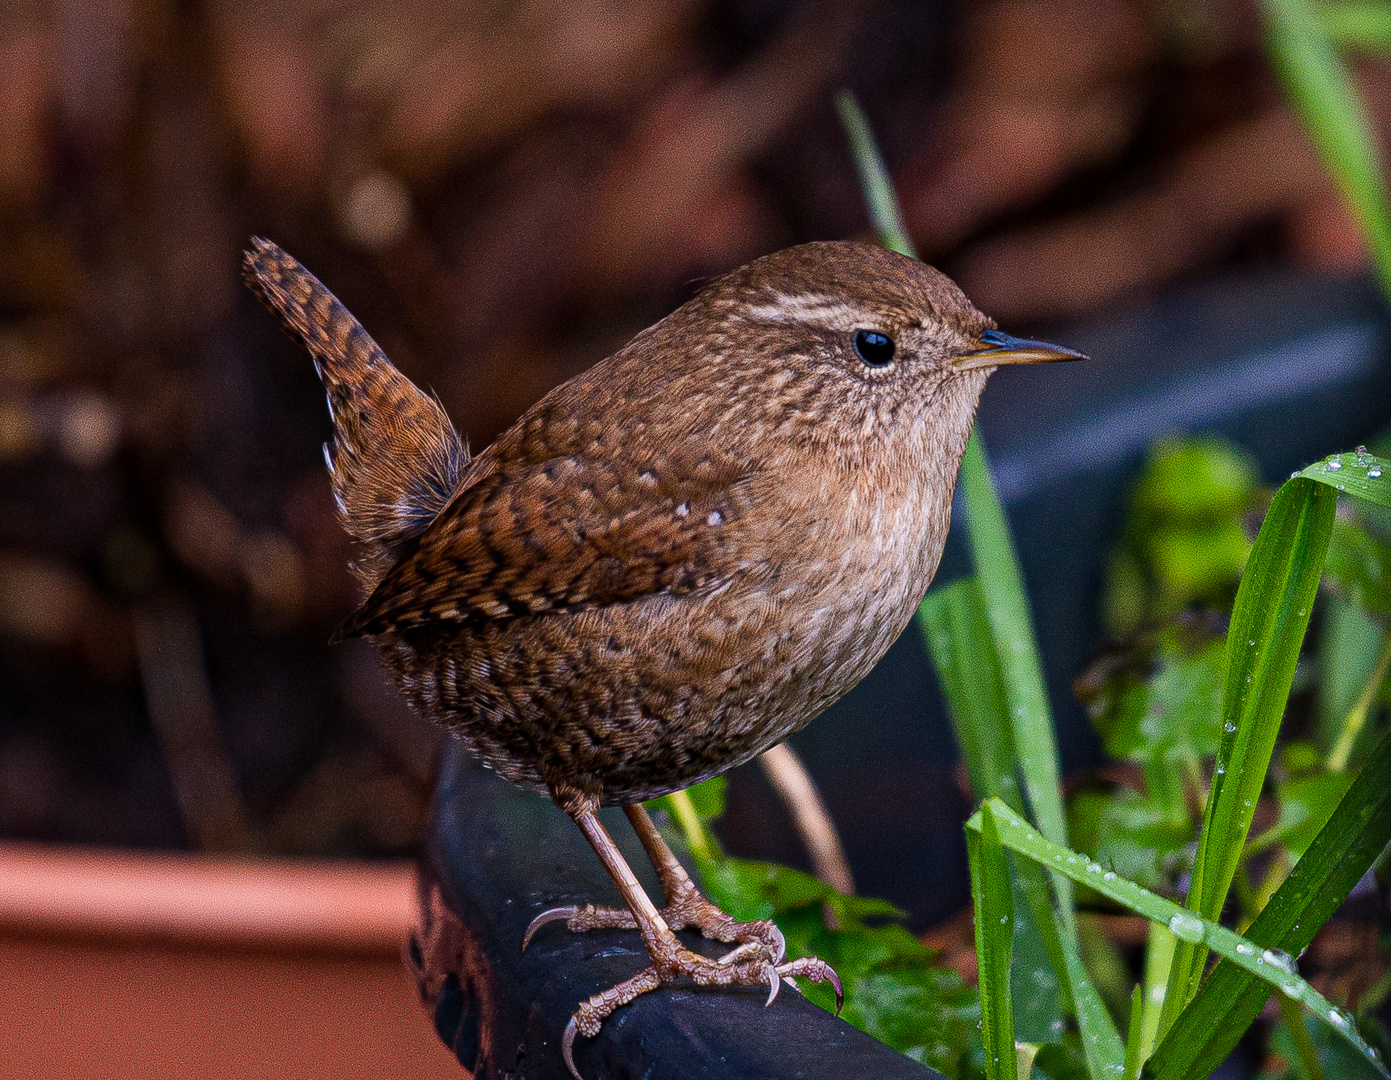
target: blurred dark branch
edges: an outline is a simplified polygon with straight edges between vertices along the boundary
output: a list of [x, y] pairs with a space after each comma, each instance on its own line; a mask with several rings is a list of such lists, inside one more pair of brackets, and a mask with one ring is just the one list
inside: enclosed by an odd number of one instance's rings
[[198, 849], [213, 852], [246, 852], [252, 849], [252, 837], [218, 725], [202, 656], [202, 645], [195, 613], [185, 599], [166, 596], [137, 609], [134, 615], [135, 637], [150, 719], [159, 739], [189, 837]]

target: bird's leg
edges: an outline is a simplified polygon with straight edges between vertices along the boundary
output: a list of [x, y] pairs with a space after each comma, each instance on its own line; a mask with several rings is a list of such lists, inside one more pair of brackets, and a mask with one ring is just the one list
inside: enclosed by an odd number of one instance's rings
[[603, 863], [630, 910], [632, 919], [653, 962], [650, 966], [630, 978], [581, 1002], [563, 1033], [562, 1048], [566, 1063], [575, 1080], [582, 1080], [573, 1062], [573, 1045], [576, 1035], [597, 1036], [605, 1017], [637, 997], [683, 975], [700, 985], [724, 986], [728, 985], [769, 986], [769, 1005], [776, 997], [782, 979], [803, 975], [815, 982], [829, 981], [836, 990], [838, 1011], [842, 996], [841, 985], [833, 970], [821, 961], [809, 957], [787, 962], [773, 962], [761, 941], [743, 945], [718, 960], [705, 957], [684, 948], [644, 890], [598, 818], [593, 800], [573, 800], [573, 808], [565, 806]]
[[655, 869], [664, 892], [665, 906], [661, 912], [673, 930], [694, 927], [706, 938], [723, 942], [760, 942], [776, 965], [784, 959], [786, 949], [783, 934], [772, 920], [736, 921], [701, 894], [662, 836], [643, 804], [629, 804], [624, 810]]
[[[726, 943], [738, 942], [762, 947], [773, 964], [781, 963], [785, 956], [785, 939], [773, 920], [736, 921], [701, 894], [660, 833], [643, 805], [634, 802], [623, 808], [657, 873], [664, 895], [664, 906], [657, 912], [671, 930], [694, 928], [706, 938]], [[528, 927], [522, 945], [524, 951], [535, 931], [548, 923], [562, 920], [573, 933], [601, 929], [638, 929], [636, 918], [631, 910], [586, 904], [554, 908], [539, 914]]]

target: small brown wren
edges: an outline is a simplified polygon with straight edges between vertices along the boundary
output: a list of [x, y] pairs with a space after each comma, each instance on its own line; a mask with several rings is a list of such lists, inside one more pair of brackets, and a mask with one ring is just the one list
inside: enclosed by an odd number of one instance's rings
[[[526, 934], [559, 919], [573, 930], [635, 926], [651, 954], [651, 967], [580, 1004], [562, 1040], [568, 1067], [576, 1034], [593, 1036], [611, 1011], [680, 974], [704, 985], [764, 984], [772, 1002], [784, 978], [840, 981], [815, 958], [785, 959], [782, 936], [771, 922], [737, 923], [700, 896], [640, 804], [749, 760], [804, 726], [859, 682], [904, 629], [934, 575], [947, 533], [956, 474], [984, 384], [997, 365], [1083, 359], [1073, 350], [1004, 335], [945, 276], [913, 258], [850, 242], [810, 243], [762, 257], [715, 282], [608, 358], [550, 392], [485, 450], [471, 456], [440, 405], [398, 372], [349, 312], [303, 267], [274, 244], [257, 239], [243, 261], [247, 283], [312, 355], [327, 392], [334, 434], [325, 451], [342, 523], [364, 548], [356, 571], [371, 594], [339, 634], [374, 636], [397, 683], [416, 709], [449, 728], [486, 765], [519, 784], [547, 793], [580, 827], [613, 878], [629, 909], [566, 907], [539, 915]], [[661, 910], [648, 898], [595, 814], [600, 806], [622, 804], [657, 870], [666, 896]], [[671, 931], [688, 926], [737, 947], [716, 961], [684, 949]]]

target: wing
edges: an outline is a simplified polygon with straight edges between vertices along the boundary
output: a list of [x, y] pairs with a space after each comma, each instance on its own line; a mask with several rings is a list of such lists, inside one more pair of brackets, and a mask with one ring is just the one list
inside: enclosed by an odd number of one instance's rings
[[643, 455], [624, 453], [597, 460], [573, 453], [522, 464], [500, 463], [465, 489], [420, 538], [418, 546], [387, 574], [365, 604], [340, 630], [342, 636], [400, 631], [432, 622], [495, 619], [590, 609], [660, 594], [681, 595], [728, 580], [740, 567], [741, 536], [747, 532], [753, 495], [750, 469], [705, 446], [668, 448]]

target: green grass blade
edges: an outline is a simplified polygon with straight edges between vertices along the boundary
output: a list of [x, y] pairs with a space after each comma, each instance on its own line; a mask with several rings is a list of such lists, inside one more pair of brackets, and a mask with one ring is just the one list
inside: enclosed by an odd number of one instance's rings
[[[989, 803], [1002, 846], [1076, 882], [1081, 882], [1129, 910], [1166, 927], [1182, 941], [1200, 941], [1235, 966], [1303, 1005], [1358, 1051], [1383, 1076], [1391, 1076], [1357, 1030], [1350, 1016], [1333, 1006], [1297, 973], [1289, 954], [1261, 946], [1227, 928], [1202, 917], [1105, 869], [1102, 865], [1040, 836], [1031, 825], [998, 799]], [[979, 831], [982, 825], [980, 811], [967, 822], [967, 829]], [[1123, 1071], [1123, 1048], [1115, 1072]]]
[[1391, 215], [1377, 145], [1349, 72], [1338, 56], [1311, 0], [1262, 0], [1267, 20], [1267, 41], [1272, 60], [1315, 145], [1362, 228], [1383, 291], [1391, 295]]
[[1146, 943], [1143, 979], [1144, 996], [1142, 1018], [1142, 1040], [1140, 1050], [1140, 1058], [1142, 1063], [1148, 1060], [1155, 1048], [1169, 973], [1177, 940], [1165, 927], [1151, 924]]
[[1387, 636], [1372, 672], [1357, 700], [1347, 714], [1343, 727], [1327, 758], [1326, 767], [1331, 772], [1340, 772], [1346, 769], [1353, 749], [1371, 711], [1375, 698], [1391, 667], [1391, 636]]
[[[977, 800], [999, 797], [1022, 814], [1024, 807], [1018, 782], [1014, 750], [998, 655], [990, 630], [978, 579], [969, 578], [932, 590], [919, 608], [919, 618]], [[1041, 868], [1023, 861], [1015, 866], [1015, 886], [1024, 905], [1016, 914], [1016, 967], [1024, 966], [1013, 981], [1016, 1024], [1021, 1038], [1043, 1042], [1056, 1037], [1055, 1024], [1068, 1000], [1058, 1001], [1059, 992], [1066, 994], [1065, 965], [1053, 902]]]
[[1282, 995], [1278, 1000], [1282, 1018], [1295, 1047], [1298, 1065], [1298, 1074], [1305, 1080], [1325, 1080], [1324, 1072], [1320, 1064], [1317, 1052], [1303, 1018], [1296, 1005]]
[[1336, 490], [1383, 507], [1391, 508], [1391, 462], [1364, 452], [1335, 454], [1302, 470], [1297, 476], [1331, 486]]
[[1023, 809], [1015, 766], [1015, 757], [1002, 678], [978, 579], [967, 578], [930, 591], [918, 609], [919, 621], [948, 706], [948, 711], [977, 800], [999, 797], [1021, 813]]
[[1142, 1062], [1143, 1034], [1143, 1002], [1141, 986], [1137, 985], [1133, 991], [1128, 1025], [1123, 1080], [1137, 1080]]
[[1317, 11], [1325, 33], [1335, 45], [1368, 52], [1391, 52], [1391, 6], [1382, 0], [1348, 0], [1344, 2], [1319, 4]]
[[1055, 1040], [1063, 1029], [1062, 1015], [1075, 1013], [1069, 980], [1065, 978], [1066, 966], [1058, 919], [1044, 870], [1027, 860], [1018, 860], [1012, 864], [1017, 898], [1024, 900], [1024, 907], [1016, 911], [1014, 1002], [1018, 1037], [1034, 1042]]
[[836, 96], [835, 105], [847, 135], [860, 178], [871, 223], [883, 247], [914, 258], [919, 257], [906, 229], [897, 196], [877, 142], [855, 95], [850, 90], [842, 90]]
[[[1269, 764], [1314, 601], [1334, 520], [1336, 493], [1327, 486], [1296, 478], [1280, 487], [1260, 529], [1237, 594], [1227, 640], [1227, 666], [1222, 705], [1223, 730], [1187, 899], [1188, 909], [1208, 920], [1219, 918], [1240, 859]], [[1196, 992], [1208, 949], [1202, 940], [1180, 940], [1175, 952], [1160, 1021], [1164, 1033]]]
[[[1076, 939], [1063, 938], [1062, 944], [1067, 982], [1075, 1010], [1081, 1040], [1091, 1080], [1117, 1080], [1124, 1069], [1125, 1048], [1112, 1018], [1094, 987], [1084, 967]], [[1067, 850], [1054, 844], [1060, 850]]]
[[[1245, 933], [1249, 942], [1295, 955], [1302, 952], [1391, 840], [1391, 732], [1388, 728], [1368, 755], [1365, 766], [1322, 830]], [[1225, 959], [1220, 962], [1155, 1051], [1148, 1071], [1157, 1080], [1198, 1080], [1211, 1074], [1235, 1047], [1242, 1033], [1256, 1019], [1269, 995], [1269, 986]]]
[[985, 1054], [985, 1075], [988, 1080], [1017, 1080], [1015, 1033], [1010, 987], [1010, 973], [1015, 927], [1010, 873], [1006, 854], [1000, 843], [993, 817], [987, 803], [981, 814], [981, 829], [967, 836], [973, 902], [981, 1011], [981, 1039]]
[[[985, 450], [977, 434], [972, 436], [963, 458], [962, 475], [970, 544], [991, 631], [997, 648], [1019, 768], [1032, 814], [1044, 836], [1056, 843], [1067, 843], [1058, 753], [1038, 648], [1019, 562], [1002, 504], [990, 480]], [[1064, 916], [1071, 937], [1076, 935], [1069, 889], [1065, 895]]]

